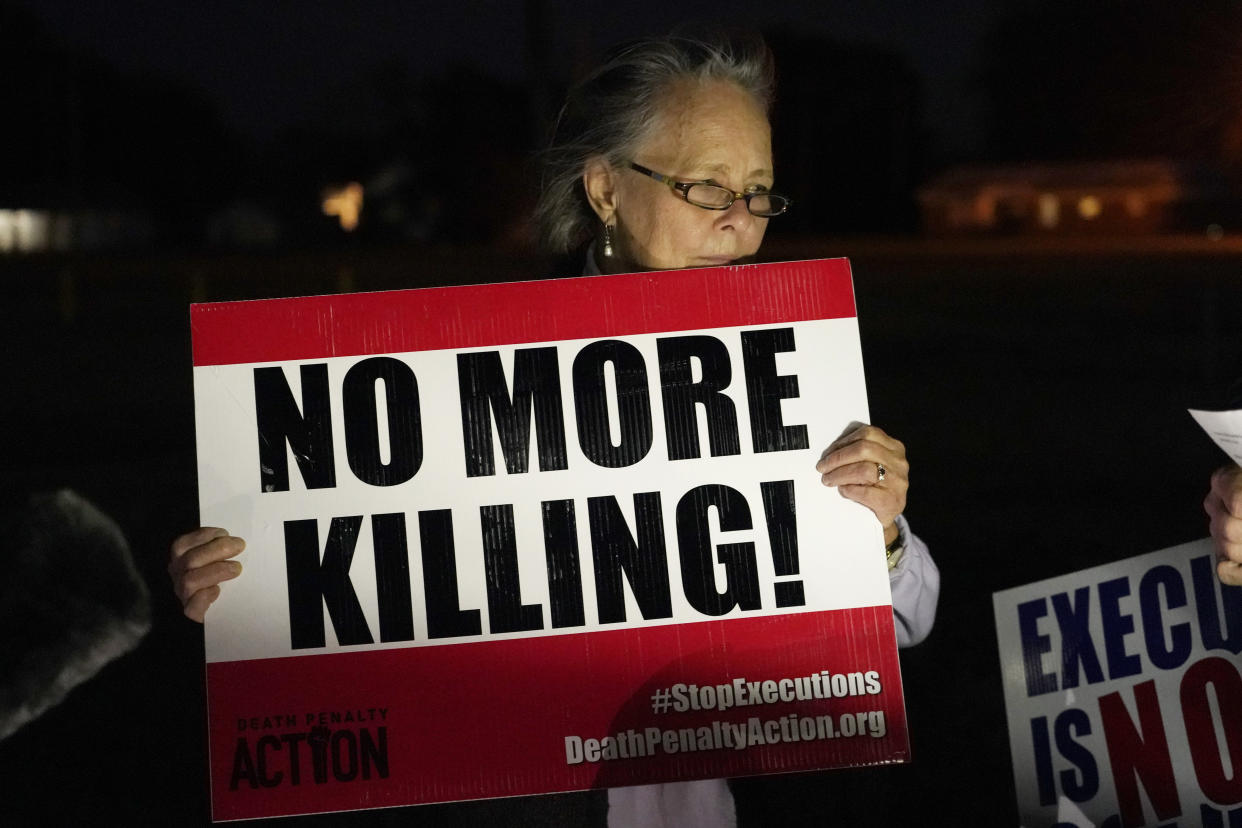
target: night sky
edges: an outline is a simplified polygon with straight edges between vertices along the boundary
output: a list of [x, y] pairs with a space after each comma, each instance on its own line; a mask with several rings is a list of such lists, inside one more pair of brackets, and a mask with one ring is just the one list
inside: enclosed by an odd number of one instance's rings
[[97, 54], [122, 69], [186, 83], [209, 92], [228, 124], [238, 132], [262, 140], [304, 117], [333, 89], [345, 89], [360, 73], [386, 60], [403, 64], [415, 77], [435, 74], [451, 66], [468, 65], [505, 80], [523, 81], [530, 72], [526, 41], [527, 11], [535, 8], [544, 20], [541, 29], [554, 46], [550, 69], [563, 76], [611, 43], [640, 35], [662, 33], [688, 21], [716, 23], [771, 32], [792, 31], [853, 44], [875, 45], [904, 57], [920, 77], [925, 95], [925, 118], [940, 151], [968, 155], [982, 139], [978, 44], [1000, 15], [1021, 3], [1010, 0], [887, 0], [867, 3], [787, 0], [759, 3], [743, 0], [605, 3], [601, 2], [492, 2], [418, 3], [383, 0], [354, 4], [316, 0], [253, 3], [236, 0], [202, 3], [137, 0], [100, 4], [66, 0], [16, 0], [15, 4], [36, 14], [55, 35]]

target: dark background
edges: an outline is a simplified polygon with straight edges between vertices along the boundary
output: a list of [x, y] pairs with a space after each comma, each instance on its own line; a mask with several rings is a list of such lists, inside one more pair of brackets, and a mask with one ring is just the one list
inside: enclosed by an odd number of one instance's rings
[[[766, 259], [851, 257], [873, 420], [906, 442], [913, 466], [908, 516], [934, 552], [944, 578], [937, 626], [928, 642], [901, 654], [915, 761], [905, 766], [770, 778], [747, 785], [741, 815], [759, 824], [1016, 823], [991, 592], [1205, 536], [1201, 500], [1220, 455], [1184, 409], [1235, 404], [1242, 370], [1242, 238], [1237, 208], [1144, 236], [933, 236], [920, 229], [917, 190], [954, 164], [1162, 157], [1212, 163], [1231, 192], [1242, 149], [1242, 16], [1232, 2], [1200, 2], [1192, 13], [1163, 2], [989, 2], [765, 3], [758, 13], [742, 3], [369, 5], [357, 10], [333, 3], [0, 3], [0, 208], [95, 212], [135, 217], [144, 230], [52, 250], [0, 253], [1, 425], [6, 436], [0, 490], [11, 505], [29, 492], [69, 485], [112, 514], [125, 531], [154, 599], [155, 627], [138, 650], [114, 663], [56, 708], [0, 744], [0, 824], [115, 823], [202, 824], [208, 817], [201, 629], [182, 618], [164, 571], [169, 540], [197, 522], [187, 304], [199, 301], [511, 280], [573, 273], [534, 251], [527, 221], [535, 185], [531, 161], [570, 77], [611, 41], [702, 19], [761, 29], [776, 52], [781, 78], [774, 120], [779, 185], [797, 199], [797, 210], [771, 224]], [[349, 234], [318, 210], [322, 188], [352, 180], [368, 185], [362, 225]], [[439, 824], [442, 811], [407, 810], [304, 820], [311, 823]]]

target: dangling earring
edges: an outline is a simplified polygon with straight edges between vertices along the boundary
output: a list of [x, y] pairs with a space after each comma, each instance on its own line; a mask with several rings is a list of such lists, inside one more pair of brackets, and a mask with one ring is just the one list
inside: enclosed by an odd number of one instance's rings
[[604, 224], [603, 251], [603, 256], [610, 259], [614, 254], [612, 242], [612, 238], [613, 226], [608, 224]]

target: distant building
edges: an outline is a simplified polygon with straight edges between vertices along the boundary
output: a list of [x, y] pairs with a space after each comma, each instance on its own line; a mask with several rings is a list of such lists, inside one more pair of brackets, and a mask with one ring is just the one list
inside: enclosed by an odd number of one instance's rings
[[0, 206], [0, 254], [32, 254], [54, 252], [130, 249], [149, 245], [155, 237], [155, 226], [150, 216], [141, 212], [116, 209], [6, 209]]
[[1016, 165], [972, 165], [952, 168], [918, 190], [923, 227], [933, 235], [982, 234], [1147, 234], [1183, 230], [1202, 231], [1210, 225], [1238, 227], [1238, 198], [1231, 195], [1224, 172], [1209, 165], [1159, 159], [1063, 163], [1035, 163]]

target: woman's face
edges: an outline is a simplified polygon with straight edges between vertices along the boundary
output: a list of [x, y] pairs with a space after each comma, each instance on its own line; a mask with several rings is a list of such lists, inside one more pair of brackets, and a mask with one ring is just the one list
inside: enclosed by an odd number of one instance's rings
[[[709, 181], [741, 193], [773, 187], [773, 174], [770, 129], [765, 113], [750, 95], [731, 82], [715, 81], [707, 83], [684, 82], [671, 89], [648, 139], [636, 151], [631, 161], [678, 181]], [[727, 210], [708, 210], [688, 203], [665, 184], [631, 169], [615, 169], [614, 248], [618, 266], [646, 269], [664, 269], [722, 265], [758, 252], [769, 219], [752, 216], [740, 198]]]

